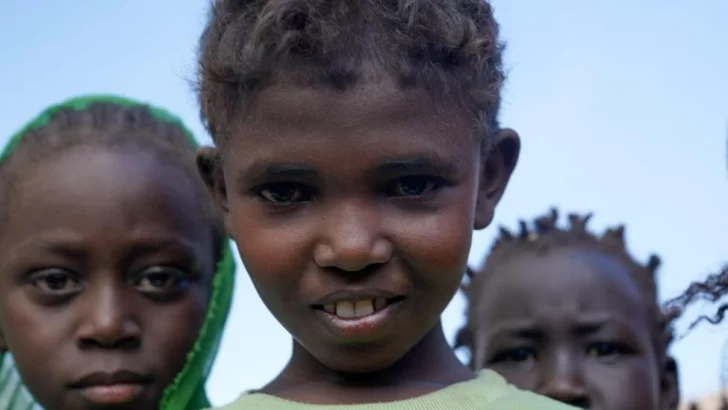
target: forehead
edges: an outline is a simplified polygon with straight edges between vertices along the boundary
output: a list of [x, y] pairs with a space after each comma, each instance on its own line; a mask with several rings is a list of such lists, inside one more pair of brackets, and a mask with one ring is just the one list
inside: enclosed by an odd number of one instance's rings
[[14, 185], [13, 196], [8, 209], [10, 217], [2, 239], [16, 242], [56, 230], [70, 232], [100, 233], [111, 230], [133, 234], [148, 235], [156, 233], [179, 236], [185, 239], [197, 240], [207, 238], [204, 228], [198, 217], [200, 210], [196, 192], [185, 173], [148, 152], [133, 150], [116, 151], [98, 147], [77, 147], [23, 169]]
[[498, 266], [485, 281], [478, 298], [478, 312], [479, 322], [491, 324], [502, 321], [547, 321], [557, 317], [563, 320], [577, 320], [584, 317], [614, 317], [625, 321], [646, 320], [646, 305], [640, 290], [627, 269], [621, 262], [601, 252], [580, 248], [574, 249], [554, 249], [542, 255], [527, 254]]
[[363, 82], [343, 91], [326, 88], [302, 87], [280, 84], [263, 89], [254, 100], [253, 106], [244, 118], [235, 126], [229, 147], [235, 154], [235, 162], [245, 165], [263, 157], [300, 153], [302, 157], [312, 157], [316, 152], [343, 155], [357, 148], [369, 153], [373, 147], [383, 156], [405, 154], [415, 151], [437, 151], [444, 155], [465, 155], [472, 151], [472, 144], [479, 141], [476, 124], [468, 113], [452, 101], [437, 101], [423, 89], [403, 89], [389, 80]]

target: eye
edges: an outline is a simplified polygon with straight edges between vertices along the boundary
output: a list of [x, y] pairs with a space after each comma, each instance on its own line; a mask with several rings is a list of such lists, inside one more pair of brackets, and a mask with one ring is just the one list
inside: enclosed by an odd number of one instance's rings
[[259, 189], [258, 194], [264, 201], [277, 205], [289, 205], [298, 202], [310, 201], [312, 196], [311, 189], [304, 185], [299, 183], [285, 182], [287, 183], [274, 183], [268, 184]]
[[58, 269], [50, 269], [40, 271], [32, 275], [30, 279], [30, 284], [45, 293], [57, 296], [66, 296], [83, 291], [83, 285], [80, 279], [75, 275], [66, 271]]
[[426, 195], [442, 187], [443, 183], [441, 180], [436, 178], [423, 176], [408, 176], [397, 179], [389, 188], [387, 193], [392, 196], [399, 197], [418, 197]]
[[536, 360], [536, 350], [532, 348], [528, 347], [517, 347], [519, 348], [506, 349], [501, 351], [492, 357], [489, 363], [522, 363]]
[[634, 353], [634, 349], [623, 343], [617, 342], [594, 342], [589, 345], [587, 349], [587, 355], [591, 357], [604, 358], [613, 358], [620, 355], [625, 355]]
[[188, 282], [188, 275], [184, 272], [178, 269], [170, 267], [154, 267], [144, 270], [136, 280], [135, 285], [140, 292], [158, 294], [177, 291], [185, 287]]

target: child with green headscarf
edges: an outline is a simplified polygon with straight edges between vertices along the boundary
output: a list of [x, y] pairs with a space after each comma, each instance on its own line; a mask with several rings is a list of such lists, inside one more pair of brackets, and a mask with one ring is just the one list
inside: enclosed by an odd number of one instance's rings
[[91, 409], [180, 410], [210, 407], [203, 387], [218, 349], [232, 297], [235, 266], [225, 231], [197, 172], [195, 160], [196, 140], [179, 119], [161, 109], [117, 96], [78, 97], [47, 109], [11, 138], [0, 159], [0, 409], [25, 410], [41, 406], [48, 410]]

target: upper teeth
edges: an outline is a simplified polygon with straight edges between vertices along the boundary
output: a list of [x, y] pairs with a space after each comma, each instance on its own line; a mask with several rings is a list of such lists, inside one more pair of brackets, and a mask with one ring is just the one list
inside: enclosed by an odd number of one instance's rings
[[342, 301], [325, 305], [324, 310], [329, 313], [342, 318], [357, 318], [367, 316], [385, 307], [387, 301], [383, 298], [378, 298], [376, 299], [366, 299], [354, 301]]

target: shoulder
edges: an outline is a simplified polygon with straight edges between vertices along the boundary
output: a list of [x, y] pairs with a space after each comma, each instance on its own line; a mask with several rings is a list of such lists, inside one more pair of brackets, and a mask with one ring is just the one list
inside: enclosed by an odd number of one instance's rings
[[492, 403], [494, 409], [503, 410], [531, 409], [546, 410], [575, 410], [575, 408], [568, 405], [534, 393], [513, 388], [512, 390], [500, 397]]
[[575, 408], [565, 404], [537, 394], [529, 391], [521, 390], [511, 384], [507, 383], [505, 379], [493, 371], [484, 370], [476, 380], [477, 384], [482, 386], [481, 391], [486, 390], [489, 392], [487, 400], [487, 406], [483, 409], [512, 410], [524, 410], [528, 409], [549, 410], [575, 410]]
[[282, 409], [284, 410], [288, 408], [282, 405], [281, 400], [265, 394], [252, 392], [248, 392], [242, 394], [237, 400], [224, 406], [216, 407], [208, 410], [238, 410], [261, 409], [268, 409], [273, 410]]

